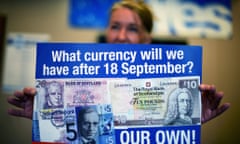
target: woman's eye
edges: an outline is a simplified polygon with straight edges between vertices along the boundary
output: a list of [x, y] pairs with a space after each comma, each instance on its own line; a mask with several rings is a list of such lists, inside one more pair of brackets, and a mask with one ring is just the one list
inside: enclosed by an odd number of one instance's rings
[[115, 25], [111, 25], [111, 29], [114, 30], [118, 30], [120, 27], [121, 26]]
[[127, 29], [131, 32], [135, 32], [138, 33], [138, 31], [139, 31], [137, 27], [133, 26], [131, 26]]

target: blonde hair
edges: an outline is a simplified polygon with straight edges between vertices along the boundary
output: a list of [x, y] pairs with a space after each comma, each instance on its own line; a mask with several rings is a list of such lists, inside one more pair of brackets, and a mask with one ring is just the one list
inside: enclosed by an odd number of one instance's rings
[[153, 26], [153, 15], [149, 7], [145, 4], [143, 0], [123, 0], [114, 4], [111, 10], [111, 13], [115, 10], [121, 7], [124, 7], [129, 9], [132, 10], [138, 14], [140, 18], [143, 25], [147, 32], [151, 33]]

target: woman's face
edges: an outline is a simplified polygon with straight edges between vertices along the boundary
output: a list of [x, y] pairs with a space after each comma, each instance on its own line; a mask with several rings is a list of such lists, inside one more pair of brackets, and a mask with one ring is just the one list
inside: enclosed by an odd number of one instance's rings
[[131, 10], [127, 8], [122, 7], [117, 9], [112, 12], [111, 16], [107, 30], [106, 34], [108, 43], [130, 43], [134, 44], [141, 43], [149, 43], [151, 42], [151, 38], [149, 33], [145, 30], [143, 25], [138, 14]]

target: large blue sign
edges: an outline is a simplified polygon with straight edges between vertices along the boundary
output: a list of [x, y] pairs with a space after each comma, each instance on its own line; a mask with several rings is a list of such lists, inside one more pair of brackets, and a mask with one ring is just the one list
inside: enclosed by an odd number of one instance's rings
[[[153, 35], [158, 36], [166, 37], [173, 36], [182, 37], [186, 38], [191, 37], [214, 38], [230, 38], [232, 35], [232, 20], [231, 5], [231, 1], [227, 0], [210, 0], [206, 1], [200, 0], [176, 0], [172, 1], [164, 0], [145, 0], [146, 3], [148, 3], [154, 14], [155, 19], [154, 26]], [[89, 1], [83, 0], [70, 0], [69, 5], [70, 5], [69, 12], [69, 22], [72, 27], [85, 28], [91, 28], [102, 29], [106, 28], [108, 22], [109, 14], [112, 4], [119, 0], [93, 0]]]

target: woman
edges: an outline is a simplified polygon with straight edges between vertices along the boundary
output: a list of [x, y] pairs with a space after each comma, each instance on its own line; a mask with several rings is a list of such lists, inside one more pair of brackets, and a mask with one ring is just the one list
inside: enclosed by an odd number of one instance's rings
[[[112, 8], [108, 27], [106, 30], [106, 37], [108, 43], [128, 43], [133, 44], [140, 43], [144, 44], [151, 43], [151, 33], [153, 25], [153, 16], [150, 10], [144, 3], [140, 1], [130, 0], [124, 0], [114, 4]], [[220, 103], [223, 96], [223, 92], [216, 92], [215, 86], [202, 84], [199, 88], [201, 92], [202, 98], [202, 124], [210, 120], [219, 115], [229, 108], [230, 104], [226, 103], [220, 106], [219, 107]], [[36, 89], [28, 87], [21, 91], [17, 91], [13, 94], [14, 96], [8, 98], [8, 102], [13, 105], [21, 109], [9, 109], [8, 113], [11, 115], [21, 117], [32, 119], [33, 105], [33, 100], [36, 93]]]

